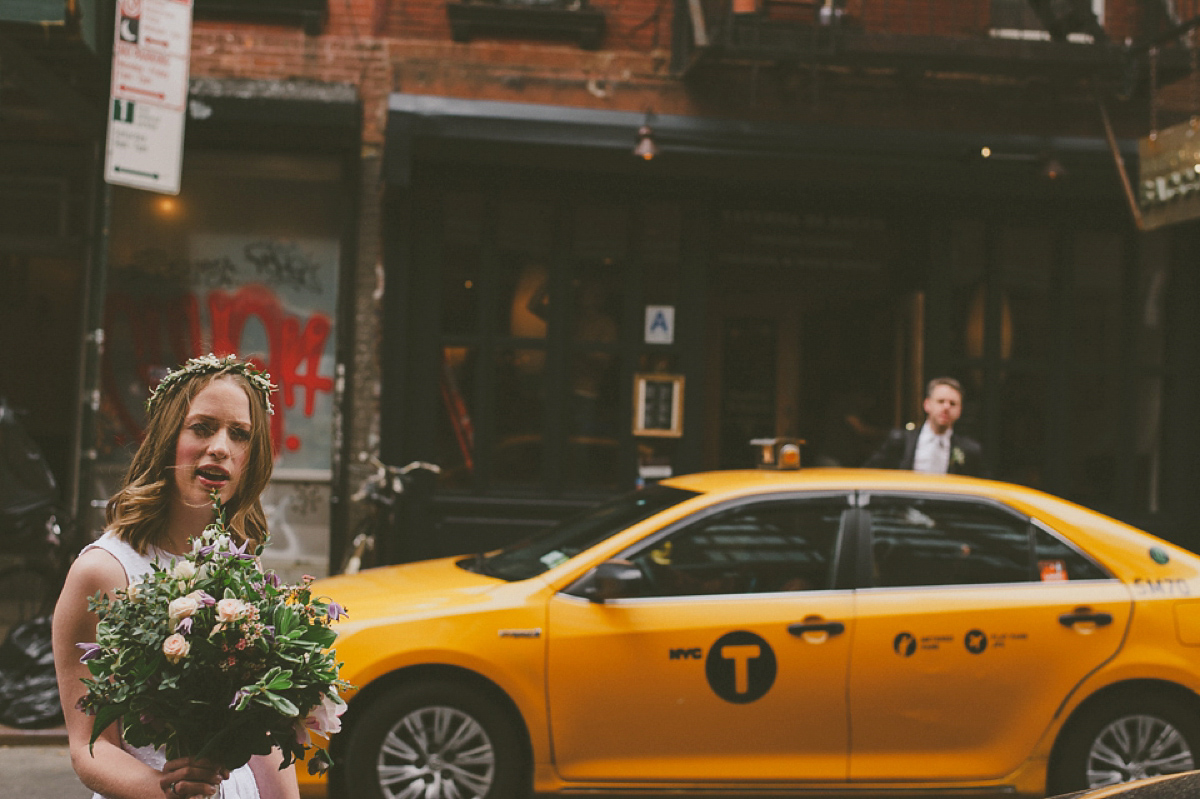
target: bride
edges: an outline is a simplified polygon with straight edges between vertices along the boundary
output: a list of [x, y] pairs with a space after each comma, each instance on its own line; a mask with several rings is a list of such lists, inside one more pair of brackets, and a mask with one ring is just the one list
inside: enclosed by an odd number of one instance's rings
[[120, 489], [107, 504], [107, 528], [100, 539], [83, 550], [69, 572], [54, 613], [53, 628], [54, 658], [73, 766], [82, 783], [95, 792], [93, 799], [179, 799], [220, 794], [225, 799], [299, 799], [294, 764], [281, 771], [282, 755], [277, 749], [231, 772], [214, 763], [183, 758], [167, 761], [161, 750], [131, 747], [123, 742], [117, 725], [110, 725], [90, 747], [93, 719], [76, 707], [87, 690], [81, 680], [91, 676], [75, 645], [96, 640], [97, 616], [88, 610], [88, 598], [100, 592], [110, 595], [151, 571], [153, 562], [164, 563], [191, 550], [191, 541], [213, 520], [212, 495], [215, 490], [227, 510], [228, 526], [237, 535], [256, 544], [266, 540], [267, 524], [259, 499], [271, 476], [273, 463], [269, 424], [271, 383], [268, 377], [246, 361], [208, 356], [192, 359], [162, 380], [149, 399], [146, 435], [132, 461]]

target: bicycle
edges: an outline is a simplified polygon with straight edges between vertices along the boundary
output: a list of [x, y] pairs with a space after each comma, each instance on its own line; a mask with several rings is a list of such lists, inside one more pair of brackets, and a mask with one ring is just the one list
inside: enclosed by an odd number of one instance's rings
[[398, 501], [412, 480], [411, 473], [417, 470], [424, 470], [436, 475], [441, 473], [441, 468], [437, 464], [421, 461], [414, 461], [402, 467], [391, 466], [372, 456], [370, 460], [376, 471], [368, 477], [351, 497], [352, 502], [371, 502], [371, 513], [356, 526], [354, 535], [341, 563], [340, 573], [351, 574], [379, 565], [376, 542], [392, 528], [400, 506]]
[[58, 486], [38, 446], [24, 429], [19, 413], [0, 396], [0, 641], [14, 627], [51, 612], [64, 579], [67, 565], [63, 550], [64, 526], [69, 524], [69, 516], [61, 508]]

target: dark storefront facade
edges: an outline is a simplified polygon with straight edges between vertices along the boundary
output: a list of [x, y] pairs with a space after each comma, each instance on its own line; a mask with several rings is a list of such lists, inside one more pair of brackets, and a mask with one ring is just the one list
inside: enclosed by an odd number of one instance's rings
[[[648, 163], [630, 154], [643, 115], [392, 95], [386, 153], [383, 456], [394, 463], [420, 457], [443, 464], [431, 511], [395, 558], [489, 548], [606, 495], [667, 474], [750, 465], [752, 437], [786, 436], [804, 439], [804, 464], [861, 465], [872, 439], [846, 435], [843, 417], [852, 410], [879, 432], [919, 418], [923, 380], [939, 374], [957, 375], [968, 391], [962, 426], [984, 443], [996, 477], [1046, 489], [1190, 544], [1184, 524], [1194, 502], [1185, 481], [1195, 429], [1188, 348], [1196, 290], [1170, 233], [1139, 234], [1132, 224], [1111, 154], [1102, 139], [1044, 139], [733, 123], [689, 117], [653, 119], [660, 154]], [[647, 381], [680, 396], [677, 420], [669, 412], [647, 430], [643, 410]], [[1049, 178], [1036, 154], [1051, 146], [1072, 179]], [[983, 147], [1012, 158], [980, 158]]]
[[301, 82], [195, 79], [190, 86], [182, 190], [174, 196], [101, 183], [103, 141], [7, 143], [0, 152], [4, 230], [0, 234], [1, 314], [0, 394], [20, 415], [59, 482], [63, 507], [74, 520], [66, 545], [74, 552], [104, 528], [104, 502], [114, 491], [142, 434], [147, 388], [188, 357], [207, 352], [237, 352], [262, 362], [280, 387], [272, 433], [279, 456], [265, 505], [273, 524], [272, 566], [289, 575], [325, 572], [329, 558], [331, 518], [340, 488], [342, 383], [352, 347], [354, 313], [345, 311], [357, 247], [361, 102], [353, 86]]

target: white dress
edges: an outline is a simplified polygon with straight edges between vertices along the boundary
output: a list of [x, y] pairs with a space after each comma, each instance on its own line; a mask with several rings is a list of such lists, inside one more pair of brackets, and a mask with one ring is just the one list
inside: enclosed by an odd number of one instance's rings
[[[171, 553], [151, 546], [147, 555], [143, 555], [109, 530], [100, 539], [84, 548], [84, 552], [94, 548], [99, 548], [113, 555], [123, 567], [128, 581], [150, 573], [155, 562], [166, 566], [172, 557]], [[230, 777], [222, 783], [220, 797], [224, 799], [261, 799], [253, 773], [248, 764], [230, 772]], [[124, 748], [142, 762], [160, 771], [166, 762], [164, 751], [149, 747], [133, 747], [121, 742]], [[101, 794], [93, 794], [92, 799], [106, 799]]]

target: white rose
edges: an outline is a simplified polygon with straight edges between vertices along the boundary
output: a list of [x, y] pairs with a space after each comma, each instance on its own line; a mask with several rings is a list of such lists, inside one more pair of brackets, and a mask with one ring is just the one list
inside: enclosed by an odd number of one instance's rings
[[218, 622], [227, 623], [235, 621], [245, 616], [247, 612], [247, 605], [241, 600], [233, 598], [226, 598], [217, 602], [216, 608]]
[[310, 710], [304, 721], [304, 725], [307, 729], [322, 735], [326, 736], [339, 732], [342, 726], [339, 716], [346, 711], [346, 705], [337, 695], [331, 696], [323, 696], [321, 703]]
[[190, 644], [184, 636], [178, 633], [174, 633], [164, 641], [162, 648], [163, 653], [171, 663], [177, 663], [189, 654], [190, 650]]
[[171, 601], [168, 610], [171, 624], [173, 625], [183, 618], [191, 617], [200, 608], [200, 603], [195, 597], [188, 595]]
[[190, 579], [195, 576], [196, 572], [195, 564], [188, 560], [178, 560], [175, 564], [172, 570], [172, 576], [179, 579], [186, 580]]

